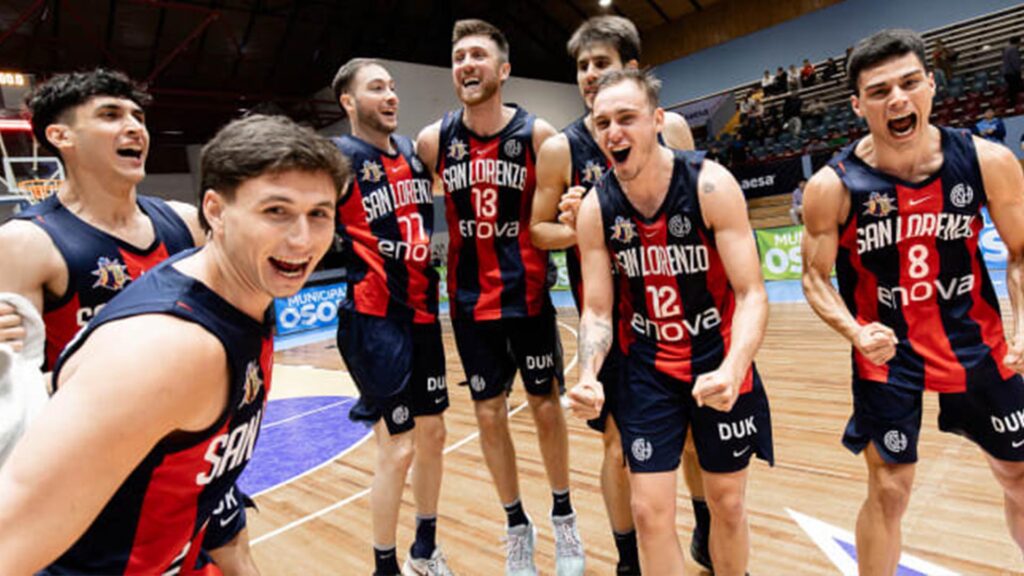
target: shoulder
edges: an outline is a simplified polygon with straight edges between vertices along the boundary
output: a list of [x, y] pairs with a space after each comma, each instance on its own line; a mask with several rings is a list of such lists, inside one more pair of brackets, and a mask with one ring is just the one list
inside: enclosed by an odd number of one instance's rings
[[23, 275], [45, 277], [49, 276], [53, 266], [63, 266], [63, 260], [57, 247], [45, 230], [29, 221], [14, 219], [0, 226], [0, 270], [5, 270]]
[[666, 144], [672, 148], [680, 150], [692, 150], [695, 148], [692, 133], [686, 119], [680, 114], [673, 112], [666, 112], [665, 115], [663, 132]]
[[538, 155], [543, 158], [559, 159], [563, 158], [567, 160], [570, 158], [571, 146], [568, 137], [565, 133], [557, 133], [545, 140], [540, 147]]
[[533, 129], [533, 136], [534, 148], [539, 151], [542, 144], [547, 140], [558, 133], [550, 123], [539, 117], [535, 119]]
[[198, 209], [194, 205], [178, 201], [168, 201], [167, 204], [184, 222], [193, 236], [194, 244], [199, 247], [204, 244], [206, 239], [206, 235], [200, 224]]
[[432, 146], [434, 150], [437, 148], [441, 129], [442, 119], [440, 119], [422, 129], [417, 136], [415, 144], [416, 143], [417, 152], [422, 154], [421, 148], [425, 146]]

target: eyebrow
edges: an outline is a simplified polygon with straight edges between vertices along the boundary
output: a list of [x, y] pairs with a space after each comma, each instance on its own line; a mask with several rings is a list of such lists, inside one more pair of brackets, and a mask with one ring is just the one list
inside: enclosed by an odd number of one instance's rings
[[[924, 75], [924, 69], [917, 68], [900, 76], [898, 80], [903, 80], [916, 75], [920, 74]], [[864, 89], [865, 91], [869, 90], [887, 85], [888, 81], [880, 81], [867, 85]]]

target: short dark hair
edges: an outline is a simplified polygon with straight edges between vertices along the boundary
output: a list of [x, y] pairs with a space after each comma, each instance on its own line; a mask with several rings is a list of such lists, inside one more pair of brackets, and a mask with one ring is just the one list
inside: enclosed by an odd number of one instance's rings
[[465, 19], [456, 21], [453, 27], [452, 38], [452, 44], [455, 44], [464, 38], [471, 36], [485, 36], [491, 39], [497, 46], [501, 59], [506, 62], [509, 60], [509, 45], [506, 38], [500, 29], [485, 21], [478, 19]]
[[122, 72], [100, 68], [89, 71], [65, 73], [56, 75], [34, 89], [26, 98], [26, 105], [31, 115], [32, 132], [36, 140], [47, 150], [59, 157], [59, 151], [47, 139], [45, 134], [48, 126], [63, 120], [66, 113], [96, 96], [107, 96], [128, 99], [143, 107], [147, 106], [152, 99], [143, 86], [134, 82]]
[[659, 107], [660, 97], [661, 81], [648, 70], [641, 70], [633, 68], [624, 68], [619, 70], [609, 71], [600, 76], [595, 86], [595, 100], [601, 91], [627, 81], [634, 82], [644, 93], [652, 110]]
[[847, 64], [847, 82], [849, 88], [855, 95], [858, 91], [859, 74], [865, 69], [896, 57], [904, 56], [909, 53], [914, 53], [918, 58], [926, 72], [930, 71], [925, 49], [925, 44], [920, 35], [910, 29], [884, 29], [860, 41], [850, 54]]
[[[202, 149], [200, 160], [201, 198], [205, 191], [212, 189], [231, 200], [240, 184], [265, 174], [297, 170], [307, 172], [323, 172], [330, 176], [339, 195], [344, 189], [350, 176], [349, 165], [336, 146], [329, 140], [283, 116], [253, 115], [229, 122]], [[210, 226], [200, 206], [199, 219], [204, 230], [209, 231]]]
[[602, 15], [589, 18], [577, 28], [567, 43], [567, 49], [569, 56], [576, 60], [582, 51], [596, 44], [609, 44], [615, 48], [623, 64], [633, 60], [639, 60], [641, 53], [641, 40], [636, 26], [628, 19], [620, 16], [610, 15]]
[[339, 68], [333, 80], [331, 86], [337, 103], [341, 95], [350, 91], [351, 85], [359, 71], [366, 66], [375, 65], [383, 67], [381, 60], [373, 58], [356, 57], [349, 60]]

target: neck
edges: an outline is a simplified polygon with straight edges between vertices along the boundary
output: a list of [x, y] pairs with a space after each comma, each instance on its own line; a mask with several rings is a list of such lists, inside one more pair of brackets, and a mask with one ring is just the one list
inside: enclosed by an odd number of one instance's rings
[[464, 105], [463, 121], [466, 127], [476, 134], [483, 136], [491, 136], [501, 131], [515, 113], [513, 108], [504, 106], [501, 100], [500, 91], [486, 101], [471, 106]]
[[925, 129], [914, 142], [909, 143], [905, 146], [894, 146], [887, 142], [873, 137], [865, 138], [858, 147], [858, 156], [875, 169], [911, 182], [923, 179], [931, 175], [941, 162], [942, 158], [941, 143], [941, 135], [938, 129], [928, 124]]
[[69, 167], [69, 177], [58, 193], [58, 198], [65, 207], [77, 215], [85, 219], [115, 227], [129, 221], [140, 213], [136, 201], [135, 184], [126, 181], [101, 178], [97, 174]]
[[390, 137], [392, 134], [353, 125], [352, 131], [352, 135], [380, 149], [392, 155], [395, 151], [393, 144]]
[[645, 166], [642, 167], [636, 177], [626, 182], [619, 181], [623, 191], [639, 211], [648, 217], [653, 216], [667, 193], [672, 174], [674, 162], [674, 156], [672, 151], [664, 146], [658, 145]]
[[176, 263], [175, 267], [180, 271], [197, 279], [233, 306], [258, 322], [262, 322], [265, 312], [272, 302], [272, 297], [259, 288], [240, 271], [232, 258], [226, 255], [218, 242], [210, 242], [195, 254]]

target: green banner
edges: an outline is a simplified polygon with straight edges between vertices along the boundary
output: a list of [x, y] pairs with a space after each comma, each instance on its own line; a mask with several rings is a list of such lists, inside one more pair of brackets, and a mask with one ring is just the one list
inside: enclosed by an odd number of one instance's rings
[[803, 230], [803, 226], [789, 226], [783, 227], [755, 230], [755, 234], [763, 275], [766, 280], [800, 279], [802, 270], [801, 257], [801, 245]]

